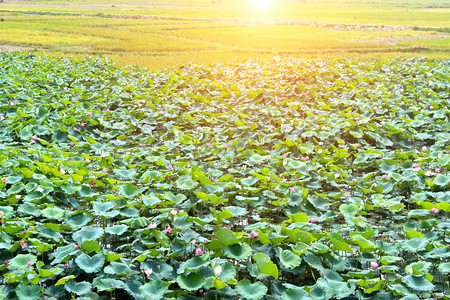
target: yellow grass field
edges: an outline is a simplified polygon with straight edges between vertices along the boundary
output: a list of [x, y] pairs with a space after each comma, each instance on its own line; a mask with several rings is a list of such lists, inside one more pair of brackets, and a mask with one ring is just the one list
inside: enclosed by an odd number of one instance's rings
[[120, 65], [135, 64], [153, 69], [161, 69], [190, 62], [208, 64], [252, 57], [268, 58], [274, 55], [361, 57], [368, 60], [394, 56], [424, 56], [441, 59], [450, 57], [450, 2], [441, 0], [430, 2], [417, 1], [379, 0], [370, 2], [362, 0], [344, 1], [299, 1], [281, 0], [275, 1], [270, 9], [262, 12], [253, 8], [248, 1], [227, 0], [217, 1], [186, 1], [168, 0], [155, 2], [122, 0], [116, 1], [77, 0], [69, 1], [31, 1], [5, 0], [0, 6], [0, 17], [4, 19], [0, 24], [0, 50], [24, 50], [67, 56], [105, 56], [113, 59]]

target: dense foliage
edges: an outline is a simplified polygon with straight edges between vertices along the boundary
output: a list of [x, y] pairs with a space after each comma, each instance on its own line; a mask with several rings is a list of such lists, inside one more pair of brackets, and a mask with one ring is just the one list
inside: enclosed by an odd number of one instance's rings
[[209, 67], [189, 65], [165, 72], [151, 72], [130, 67], [121, 69], [105, 59], [72, 60], [15, 53], [1, 53], [0, 58], [0, 214], [1, 291], [6, 299], [70, 298], [85, 299], [156, 299], [177, 297], [181, 299], [306, 299], [355, 298], [392, 299], [449, 298], [450, 249], [449, 130], [450, 61], [433, 61], [425, 59], [395, 59], [372, 63], [326, 59], [302, 60], [278, 57], [269, 63], [249, 61]]

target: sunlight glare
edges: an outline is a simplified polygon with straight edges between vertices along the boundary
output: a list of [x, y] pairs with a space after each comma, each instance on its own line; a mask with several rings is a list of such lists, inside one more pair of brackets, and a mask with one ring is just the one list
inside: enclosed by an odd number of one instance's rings
[[266, 10], [270, 8], [272, 4], [272, 0], [251, 0], [251, 2], [254, 8], [258, 10]]

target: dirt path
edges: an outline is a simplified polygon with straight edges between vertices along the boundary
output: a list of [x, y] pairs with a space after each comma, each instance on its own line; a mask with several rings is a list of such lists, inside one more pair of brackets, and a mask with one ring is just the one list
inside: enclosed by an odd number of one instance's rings
[[450, 34], [441, 34], [439, 35], [432, 35], [410, 36], [397, 37], [379, 38], [374, 39], [358, 40], [352, 40], [352, 42], [369, 43], [383, 44], [390, 45], [394, 45], [400, 42], [418, 40], [443, 39], [450, 38]]
[[22, 46], [6, 44], [0, 44], [0, 52], [11, 51], [22, 51], [38, 49], [38, 47], [34, 46]]

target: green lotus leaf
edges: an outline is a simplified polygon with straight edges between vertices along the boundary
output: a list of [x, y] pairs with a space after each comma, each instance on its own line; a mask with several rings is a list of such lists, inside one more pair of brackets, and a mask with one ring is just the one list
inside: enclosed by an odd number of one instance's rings
[[158, 280], [157, 281], [153, 281], [149, 283], [144, 284], [143, 286], [139, 287], [139, 296], [145, 299], [146, 300], [151, 300], [155, 299], [155, 300], [163, 298], [164, 295], [167, 288], [166, 284], [162, 281]]
[[278, 269], [276, 265], [270, 260], [270, 257], [263, 253], [256, 253], [253, 257], [253, 258], [256, 263], [258, 270], [260, 274], [258, 277], [264, 277], [268, 275], [273, 277], [278, 280]]
[[424, 250], [427, 245], [428, 245], [429, 241], [425, 238], [413, 238], [409, 240], [404, 242], [402, 246], [402, 247], [405, 251], [412, 252], [416, 252], [422, 250]]
[[225, 262], [221, 267], [220, 274], [217, 274], [217, 278], [222, 281], [225, 282], [227, 282], [236, 278], [237, 274], [237, 272], [235, 268], [231, 263], [227, 262]]
[[23, 179], [23, 176], [21, 175], [17, 175], [15, 176], [11, 176], [7, 177], [8, 181], [7, 182], [12, 185], [13, 185], [19, 182]]
[[309, 222], [309, 220], [308, 216], [304, 213], [300, 212], [292, 215], [291, 214], [287, 214], [290, 220], [294, 223], [305, 223]]
[[90, 240], [86, 240], [82, 242], [81, 245], [80, 245], [83, 250], [88, 253], [93, 252], [99, 252], [101, 248], [98, 242]]
[[17, 296], [19, 300], [37, 300], [41, 298], [42, 294], [41, 287], [38, 285], [30, 285], [20, 284], [15, 290]]
[[132, 271], [126, 264], [122, 263], [114, 262], [114, 261], [104, 268], [104, 272], [107, 274], [117, 275], [118, 276], [122, 276], [128, 273], [132, 272]]
[[145, 262], [144, 263], [144, 270], [152, 270], [151, 276], [149, 277], [153, 280], [164, 279], [172, 280], [175, 280], [175, 277], [173, 277], [173, 267], [165, 262], [166, 261], [147, 261]]
[[206, 262], [201, 258], [197, 256], [196, 256], [182, 263], [178, 269], [177, 273], [180, 274], [190, 271], [191, 272], [196, 272], [198, 271], [207, 264], [209, 263], [207, 262]]
[[119, 224], [121, 225], [114, 225], [110, 227], [105, 228], [105, 232], [110, 234], [117, 235], [121, 235], [127, 231], [128, 230], [128, 226], [123, 224]]
[[74, 194], [76, 191], [80, 191], [82, 187], [81, 186], [77, 186], [71, 183], [68, 183], [61, 185], [61, 189], [66, 193], [70, 195]]
[[420, 275], [427, 273], [429, 273], [428, 272], [432, 265], [430, 262], [422, 261], [418, 261], [405, 266], [405, 271], [407, 274]]
[[107, 202], [101, 202], [97, 201], [92, 203], [94, 212], [99, 215], [100, 215], [113, 208], [115, 203], [111, 201]]
[[55, 231], [49, 228], [43, 227], [39, 225], [38, 228], [38, 232], [41, 237], [45, 237], [46, 238], [51, 239], [56, 242], [60, 242], [63, 238], [63, 237], [59, 232], [55, 232]]
[[102, 237], [104, 233], [103, 229], [89, 226], [90, 227], [85, 227], [82, 229], [78, 231], [73, 234], [73, 238], [77, 243], [81, 245], [84, 241], [95, 241]]
[[9, 261], [8, 265], [8, 269], [12, 270], [17, 269], [25, 270], [29, 268], [28, 264], [30, 261], [33, 266], [36, 262], [38, 258], [34, 255], [30, 254], [19, 254]]
[[165, 199], [175, 202], [176, 204], [180, 204], [181, 203], [188, 198], [187, 197], [187, 196], [183, 194], [177, 194], [176, 196], [171, 192], [167, 192], [163, 195]]
[[38, 217], [41, 215], [41, 211], [36, 205], [29, 203], [24, 203], [18, 207], [18, 211], [23, 214], [28, 215], [35, 216], [33, 217]]
[[184, 190], [190, 190], [194, 188], [198, 185], [198, 182], [193, 181], [191, 176], [189, 175], [182, 175], [184, 176], [180, 176], [175, 182], [175, 186], [179, 189]]
[[137, 172], [136, 173], [136, 169], [132, 169], [126, 170], [116, 169], [118, 170], [114, 170], [116, 175], [121, 178], [124, 179], [130, 179], [134, 178]]
[[446, 262], [442, 262], [437, 269], [440, 272], [446, 274], [446, 273], [450, 273], [450, 262], [444, 263]]
[[259, 282], [252, 283], [247, 279], [242, 279], [244, 280], [240, 280], [236, 286], [236, 291], [239, 295], [245, 299], [257, 300], [262, 298], [263, 297], [267, 294], [268, 289], [263, 283], [258, 281]]
[[65, 213], [65, 210], [61, 209], [57, 207], [48, 207], [42, 210], [41, 211], [42, 216], [43, 216], [48, 219], [50, 219], [61, 220]]
[[420, 300], [420, 299], [417, 295], [413, 294], [408, 294], [410, 295], [405, 296], [399, 299], [404, 300]]
[[137, 187], [131, 184], [124, 184], [126, 185], [121, 185], [119, 188], [120, 193], [124, 196], [128, 198], [133, 198], [139, 194], [140, 193]]
[[54, 252], [50, 254], [50, 258], [53, 258], [52, 265], [60, 263], [68, 260], [71, 256], [76, 254], [79, 250], [73, 245], [67, 245], [69, 246], [65, 246], [57, 248]]
[[241, 179], [241, 184], [245, 186], [250, 186], [258, 182], [259, 181], [258, 177], [254, 176], [250, 177], [244, 179]]
[[346, 243], [344, 239], [337, 233], [330, 233], [330, 240], [336, 250], [341, 251], [353, 252], [353, 250], [348, 243]]
[[191, 273], [187, 276], [183, 275], [183, 274], [178, 276], [176, 280], [176, 281], [182, 289], [190, 291], [194, 291], [200, 289], [206, 282], [206, 280], [204, 276], [196, 273]]
[[412, 293], [405, 285], [399, 284], [389, 284], [388, 287], [391, 290], [396, 294], [399, 295], [407, 295]]
[[445, 175], [441, 174], [437, 176], [436, 177], [433, 181], [434, 186], [435, 185], [444, 186], [448, 186], [450, 182], [450, 176]]
[[99, 278], [98, 280], [94, 280], [94, 282], [93, 286], [99, 291], [105, 291], [110, 292], [118, 288], [122, 288], [124, 287], [124, 283], [121, 281], [116, 279], [110, 278]]
[[357, 214], [359, 210], [358, 206], [355, 204], [343, 204], [341, 205], [340, 205], [339, 209], [344, 216], [353, 216]]
[[281, 299], [284, 300], [289, 300], [306, 299], [309, 295], [304, 289], [297, 287], [290, 285], [286, 285], [287, 289], [286, 292], [285, 290], [281, 296]]
[[226, 246], [239, 243], [238, 239], [236, 237], [231, 230], [227, 229], [220, 229], [215, 232], [215, 236], [219, 239], [222, 244]]
[[433, 290], [434, 289], [434, 285], [429, 281], [427, 279], [424, 275], [409, 275], [402, 278], [402, 282], [403, 282], [414, 291], [423, 292], [428, 292]]
[[283, 250], [279, 256], [281, 264], [286, 268], [289, 269], [293, 269], [299, 266], [300, 265], [302, 260], [301, 259], [299, 255], [289, 250]]
[[74, 293], [77, 295], [83, 295], [89, 293], [91, 290], [91, 283], [89, 282], [84, 281], [80, 282], [77, 282], [73, 280], [70, 280], [64, 284], [64, 288], [70, 293]]
[[67, 276], [66, 276], [58, 280], [55, 284], [55, 286], [63, 285], [67, 282], [75, 278], [75, 275], [69, 275]]
[[6, 194], [8, 195], [17, 194], [21, 192], [25, 187], [25, 185], [24, 184], [20, 182], [20, 183], [15, 185], [8, 190]]
[[100, 271], [103, 266], [105, 261], [105, 256], [104, 258], [103, 254], [99, 253], [91, 257], [86, 254], [83, 253], [76, 258], [75, 261], [77, 264], [84, 272], [89, 273], [96, 273]]
[[73, 229], [77, 229], [84, 226], [89, 223], [92, 219], [91, 215], [82, 213], [77, 213], [67, 218], [67, 224], [71, 226]]
[[155, 196], [147, 196], [143, 195], [142, 198], [143, 201], [145, 205], [152, 207], [156, 206], [158, 204], [162, 201], [161, 199]]

